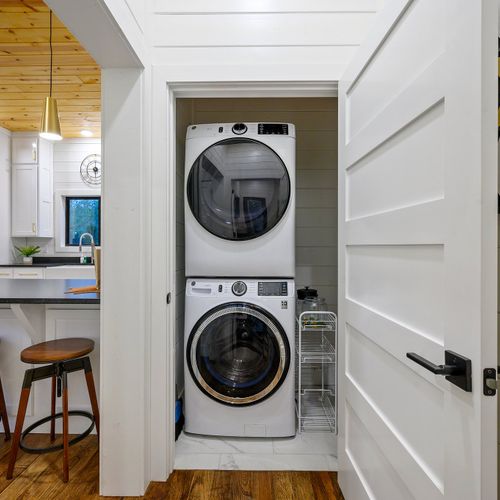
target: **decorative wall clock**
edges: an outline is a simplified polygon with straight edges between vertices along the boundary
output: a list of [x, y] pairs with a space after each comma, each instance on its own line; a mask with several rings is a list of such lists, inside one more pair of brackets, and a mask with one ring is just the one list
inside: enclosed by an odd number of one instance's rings
[[84, 158], [80, 166], [80, 174], [82, 179], [87, 185], [94, 186], [99, 186], [101, 183], [102, 166], [101, 161], [101, 156], [98, 154], [91, 154]]

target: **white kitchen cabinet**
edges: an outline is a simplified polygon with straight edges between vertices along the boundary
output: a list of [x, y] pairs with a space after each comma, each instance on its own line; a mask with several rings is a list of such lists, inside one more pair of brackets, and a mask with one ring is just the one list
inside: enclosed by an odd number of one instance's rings
[[12, 221], [11, 236], [16, 237], [54, 237], [53, 224], [53, 146], [50, 142], [33, 135], [19, 135], [14, 134], [12, 138]]
[[14, 136], [12, 139], [12, 163], [33, 164], [37, 164], [38, 156], [38, 137], [34, 136]]
[[13, 279], [45, 279], [45, 268], [24, 267], [23, 268], [13, 268]]
[[0, 279], [9, 279], [13, 278], [13, 269], [11, 268], [0, 268]]

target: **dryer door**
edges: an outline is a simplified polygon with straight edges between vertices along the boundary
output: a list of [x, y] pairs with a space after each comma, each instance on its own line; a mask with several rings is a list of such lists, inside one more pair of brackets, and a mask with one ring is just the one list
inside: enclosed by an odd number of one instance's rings
[[187, 189], [187, 199], [193, 215], [206, 230], [218, 237], [233, 241], [249, 240], [263, 235], [279, 223], [287, 208], [291, 196], [290, 180], [286, 167], [281, 159], [272, 149], [260, 142], [245, 138], [231, 138], [219, 142], [206, 149], [195, 161], [188, 176]]
[[255, 404], [272, 395], [280, 386], [286, 377], [290, 364], [290, 346], [284, 330], [274, 317], [258, 306], [246, 303], [227, 303], [211, 310], [200, 319], [192, 331], [188, 342], [186, 354], [191, 375], [198, 386], [206, 395], [222, 403], [241, 406]]

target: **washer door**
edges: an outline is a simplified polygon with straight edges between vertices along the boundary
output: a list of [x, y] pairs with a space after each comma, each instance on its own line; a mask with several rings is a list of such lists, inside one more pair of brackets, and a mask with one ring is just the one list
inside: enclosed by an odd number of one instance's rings
[[186, 354], [191, 375], [198, 386], [206, 395], [222, 403], [241, 406], [255, 404], [272, 395], [280, 386], [286, 377], [290, 363], [290, 346], [284, 330], [274, 317], [260, 307], [246, 303], [228, 303], [211, 310], [200, 319], [192, 331], [188, 342]]
[[195, 161], [189, 174], [187, 185], [187, 199], [193, 215], [206, 230], [220, 238], [236, 241], [256, 238], [266, 233], [279, 223], [287, 208], [290, 198], [291, 187], [288, 172], [282, 160], [272, 149], [260, 142], [245, 138], [231, 138], [219, 142], [206, 149]]

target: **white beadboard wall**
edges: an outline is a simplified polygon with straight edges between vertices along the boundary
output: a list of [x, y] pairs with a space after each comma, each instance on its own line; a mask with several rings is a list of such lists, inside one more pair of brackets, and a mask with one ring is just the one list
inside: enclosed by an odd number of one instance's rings
[[296, 124], [297, 144], [296, 268], [296, 279], [297, 287], [308, 285], [318, 289], [319, 294], [326, 299], [329, 307], [336, 311], [337, 305], [337, 98], [265, 98], [241, 99], [178, 99], [177, 102], [183, 110], [182, 130], [177, 129], [177, 148], [184, 150], [185, 126], [191, 109], [190, 123], [202, 123], [248, 121], [266, 121], [289, 122]]
[[11, 180], [11, 133], [7, 130], [0, 127], [0, 263], [10, 261], [10, 242], [11, 196], [10, 192]]
[[[62, 141], [54, 143], [53, 170], [54, 193], [63, 190], [84, 190], [90, 193], [100, 195], [101, 193], [100, 187], [96, 188], [89, 187], [81, 180], [80, 173], [80, 165], [84, 158], [91, 154], [101, 154], [101, 143], [100, 139], [92, 138], [76, 138], [74, 139], [63, 139]], [[55, 251], [55, 239], [39, 238], [13, 238], [12, 240], [14, 245], [21, 245], [26, 243], [39, 245], [42, 250], [40, 255], [48, 256], [53, 255], [70, 256], [79, 255], [77, 248], [75, 252], [67, 253], [69, 252], [59, 253]]]
[[153, 64], [177, 66], [199, 65], [200, 74], [207, 63], [228, 67], [241, 68], [239, 80], [245, 67], [255, 67], [256, 71], [249, 80], [271, 80], [280, 73], [275, 66], [292, 68], [291, 72], [285, 71], [288, 79], [302, 80], [321, 75], [327, 80], [338, 80], [355, 51], [365, 37], [377, 12], [381, 9], [384, 0], [240, 0], [236, 2], [232, 0], [154, 0], [151, 27], [151, 43], [153, 47]]

